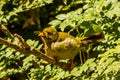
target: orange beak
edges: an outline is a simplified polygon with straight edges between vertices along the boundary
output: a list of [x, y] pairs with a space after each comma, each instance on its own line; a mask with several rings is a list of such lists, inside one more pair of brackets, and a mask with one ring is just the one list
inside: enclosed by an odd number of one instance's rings
[[37, 35], [41, 37], [44, 36], [46, 36], [42, 33], [41, 33]]

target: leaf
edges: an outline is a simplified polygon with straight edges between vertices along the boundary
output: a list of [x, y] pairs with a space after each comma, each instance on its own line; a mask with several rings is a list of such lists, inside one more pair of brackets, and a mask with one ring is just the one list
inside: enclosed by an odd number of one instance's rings
[[49, 65], [48, 64], [45, 68], [46, 72], [52, 71], [51, 70], [51, 66]]
[[2, 78], [6, 76], [8, 74], [5, 72], [1, 72], [0, 70], [0, 78]]
[[29, 38], [26, 42], [28, 45], [33, 46], [34, 45], [34, 41], [33, 41], [30, 39]]
[[35, 41], [33, 45], [35, 47], [37, 47], [39, 42], [40, 41]]
[[98, 6], [97, 4], [97, 8], [99, 11], [102, 7], [105, 1], [106, 0], [100, 0]]
[[95, 12], [96, 11], [92, 8], [90, 8], [86, 10], [83, 16], [85, 21], [88, 21], [93, 20], [97, 17], [95, 16], [99, 13]]
[[108, 10], [112, 7], [112, 3], [110, 1], [110, 3], [104, 6], [103, 6], [102, 10]]
[[11, 56], [13, 52], [10, 51], [6, 53], [6, 57], [10, 57]]
[[67, 0], [63, 0], [63, 2], [66, 6], [67, 4]]
[[53, 26], [56, 26], [60, 24], [61, 22], [62, 21], [55, 19], [57, 20], [53, 20], [48, 23], [49, 24]]
[[65, 14], [60, 14], [55, 17], [60, 20], [65, 20], [67, 17], [67, 15]]
[[27, 70], [27, 69], [34, 64], [31, 63], [29, 63], [35, 59], [35, 56], [33, 55], [31, 55], [27, 57], [23, 60], [23, 68]]
[[106, 12], [106, 16], [107, 16], [112, 19], [115, 15], [119, 17], [120, 13], [120, 4], [119, 6], [120, 2], [115, 2], [113, 3], [112, 4], [112, 9], [111, 9]]
[[18, 59], [20, 59], [24, 57], [24, 54], [19, 53], [21, 52], [16, 52], [15, 54], [15, 58]]
[[88, 21], [83, 21], [81, 24], [80, 28], [85, 29], [89, 29], [87, 28], [91, 27], [90, 22]]
[[80, 72], [76, 66], [71, 72], [71, 75], [76, 76], [81, 76], [79, 75], [83, 72], [81, 70]]
[[42, 48], [43, 44], [41, 44], [36, 48], [39, 50]]
[[93, 24], [92, 27], [95, 33], [96, 32], [101, 32], [102, 30], [100, 26], [99, 25]]
[[64, 23], [61, 23], [59, 29], [60, 27], [61, 31], [65, 31], [64, 30], [66, 27], [66, 22], [62, 22]]
[[108, 66], [110, 63], [111, 65], [114, 60], [115, 62], [115, 58], [113, 57], [109, 57], [107, 60], [105, 65]]
[[4, 45], [1, 45], [0, 48], [0, 50], [2, 50], [6, 48], [8, 46]]
[[81, 73], [84, 71], [85, 73], [89, 68], [89, 66], [85, 64], [82, 64], [84, 65], [80, 68], [82, 72]]
[[92, 59], [88, 59], [85, 63], [85, 64], [89, 65], [93, 63], [95, 59], [96, 58], [90, 58]]
[[92, 27], [89, 28], [84, 30], [84, 35], [87, 36], [88, 36], [94, 33], [94, 31]]
[[105, 74], [107, 74], [113, 71], [114, 71], [118, 72], [120, 69], [120, 65], [119, 67], [120, 63], [120, 62], [116, 61], [114, 62], [110, 65], [109, 65], [105, 71]]
[[19, 41], [19, 39], [18, 38], [14, 38], [14, 42], [13, 43], [17, 45]]

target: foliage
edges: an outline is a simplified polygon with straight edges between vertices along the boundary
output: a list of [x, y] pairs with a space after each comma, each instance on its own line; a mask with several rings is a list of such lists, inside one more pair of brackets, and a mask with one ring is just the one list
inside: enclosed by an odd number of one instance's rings
[[[120, 76], [120, 65], [119, 67], [120, 61], [120, 33], [119, 35], [120, 29], [120, 1], [116, 0], [24, 0], [26, 1], [20, 0], [1, 0], [0, 3], [0, 22], [2, 22], [6, 25], [10, 26], [11, 28], [10, 24], [14, 25], [18, 27], [20, 27], [17, 24], [21, 25], [24, 20], [29, 19], [25, 17], [29, 15], [24, 15], [26, 12], [38, 8], [40, 9], [39, 15], [40, 21], [43, 24], [39, 24], [44, 27], [44, 26], [49, 25], [61, 31], [64, 31], [74, 35], [74, 36], [79, 37], [90, 35], [91, 35], [96, 32], [103, 32], [105, 40], [92, 49], [92, 54], [89, 55], [94, 55], [89, 59], [83, 64], [80, 64], [77, 66], [71, 71], [65, 71], [58, 67], [51, 65], [50, 64], [45, 66], [40, 64], [45, 61], [41, 59], [41, 60], [37, 59], [34, 55], [26, 56], [4, 45], [0, 44], [0, 78], [2, 79], [7, 78], [16, 79], [20, 78], [20, 80], [30, 79], [33, 80], [44, 80], [48, 79], [53, 80], [59, 80], [63, 79], [68, 80], [119, 80]], [[26, 41], [29, 45], [38, 48], [36, 49], [41, 49], [43, 45], [39, 45], [39, 41], [36, 41], [31, 39], [27, 39]], [[18, 44], [18, 39], [15, 38], [13, 42], [14, 44]], [[30, 36], [29, 31], [27, 33], [22, 35]], [[5, 38], [9, 41], [11, 41], [11, 39], [7, 38]], [[10, 6], [12, 7], [7, 7]]]
[[[3, 21], [11, 20], [9, 19], [13, 16], [18, 16], [17, 12], [18, 13], [23, 12], [28, 10], [31, 9], [32, 9], [43, 6], [46, 4], [48, 4], [52, 2], [52, 0], [40, 0], [42, 1], [36, 0], [30, 0], [32, 1], [27, 0], [23, 1], [23, 0], [20, 1], [16, 0], [5, 0], [7, 1], [1, 0], [0, 3], [2, 4], [1, 6], [1, 10], [0, 14], [1, 12], [0, 16], [1, 14], [1, 20], [0, 18], [1, 21], [5, 20]], [[9, 7], [10, 6], [12, 7]]]

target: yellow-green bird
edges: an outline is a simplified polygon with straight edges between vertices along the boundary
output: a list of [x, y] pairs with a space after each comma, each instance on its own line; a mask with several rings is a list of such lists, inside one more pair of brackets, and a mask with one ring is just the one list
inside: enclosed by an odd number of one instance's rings
[[[55, 28], [49, 27], [45, 28], [39, 35], [37, 35], [41, 37], [44, 44], [44, 49], [46, 54], [51, 57], [55, 59], [57, 61], [67, 59], [71, 60], [70, 61], [71, 66], [69, 67], [73, 68], [74, 64], [73, 66], [73, 60], [74, 58], [81, 49], [81, 44], [86, 44], [90, 42], [97, 41], [98, 39], [97, 40], [93, 39], [95, 40], [90, 39], [91, 37], [76, 38], [69, 34], [64, 32], [58, 32]], [[96, 37], [94, 36], [98, 37], [101, 33], [99, 34], [96, 35], [96, 34], [92, 37]]]

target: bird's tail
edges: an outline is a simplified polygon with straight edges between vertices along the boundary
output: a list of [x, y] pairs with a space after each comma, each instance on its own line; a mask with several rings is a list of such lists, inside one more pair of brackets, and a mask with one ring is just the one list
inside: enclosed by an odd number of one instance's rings
[[81, 42], [81, 44], [85, 44], [94, 43], [102, 42], [104, 39], [102, 32], [97, 32], [99, 33], [95, 33], [92, 35], [87, 37], [79, 38]]

